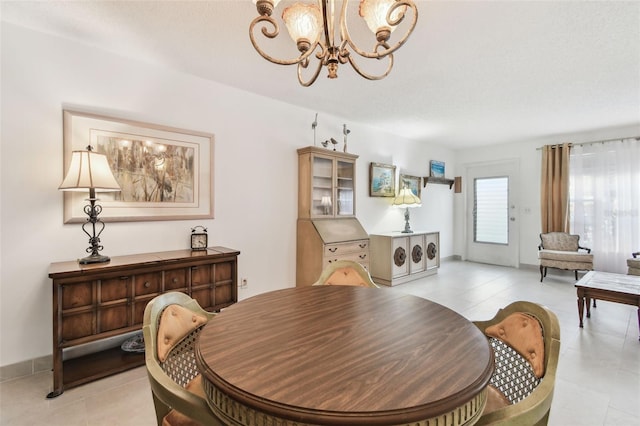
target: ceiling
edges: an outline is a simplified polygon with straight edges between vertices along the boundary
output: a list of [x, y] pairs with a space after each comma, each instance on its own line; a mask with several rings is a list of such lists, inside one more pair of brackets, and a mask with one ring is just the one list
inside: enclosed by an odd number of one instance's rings
[[[126, 56], [170, 68], [310, 109], [342, 118], [347, 123], [363, 123], [410, 139], [445, 145], [453, 149], [501, 143], [517, 142], [565, 134], [640, 124], [640, 2], [518, 1], [417, 1], [419, 16], [415, 31], [396, 53], [394, 68], [386, 79], [374, 82], [363, 79], [348, 65], [341, 65], [336, 80], [325, 79], [325, 69], [312, 87], [305, 88], [298, 85], [295, 67], [276, 65], [261, 58], [250, 44], [248, 26], [257, 13], [251, 0], [215, 1], [1, 1], [1, 20], [71, 39]], [[283, 43], [274, 47], [273, 56], [278, 56], [289, 36], [283, 28], [280, 37]], [[357, 2], [351, 1], [350, 18], [356, 18]], [[361, 27], [352, 27], [353, 37], [358, 37]], [[370, 49], [374, 43], [367, 38], [363, 48]], [[287, 57], [294, 57], [294, 50], [286, 50]]]

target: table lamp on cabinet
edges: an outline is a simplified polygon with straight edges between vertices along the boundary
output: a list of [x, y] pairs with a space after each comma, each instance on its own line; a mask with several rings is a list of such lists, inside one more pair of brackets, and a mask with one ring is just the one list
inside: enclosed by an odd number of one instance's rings
[[[86, 150], [73, 151], [69, 168], [63, 181], [58, 189], [64, 191], [89, 191], [88, 205], [84, 206], [84, 212], [89, 216], [82, 226], [83, 231], [89, 236], [89, 246], [85, 251], [91, 255], [78, 260], [79, 264], [88, 264], [109, 262], [110, 258], [99, 253], [104, 248], [100, 243], [100, 236], [105, 227], [104, 221], [98, 219], [103, 207], [97, 204], [96, 192], [115, 192], [120, 191], [120, 186], [116, 180], [109, 166], [107, 158], [104, 154], [95, 153], [90, 145]], [[86, 229], [90, 225], [91, 233]]]
[[405, 227], [402, 233], [413, 233], [410, 227], [409, 221], [410, 217], [409, 212], [409, 208], [417, 207], [421, 207], [421, 199], [414, 194], [413, 193], [410, 188], [405, 185], [399, 192], [393, 201], [392, 206], [400, 208], [405, 208], [405, 212], [404, 216], [405, 220]]

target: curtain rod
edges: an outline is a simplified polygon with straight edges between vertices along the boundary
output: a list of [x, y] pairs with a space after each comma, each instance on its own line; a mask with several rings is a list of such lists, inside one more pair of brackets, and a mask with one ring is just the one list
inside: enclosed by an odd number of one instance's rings
[[[600, 143], [606, 143], [619, 141], [623, 141], [626, 139], [631, 139], [640, 140], [640, 136], [636, 136], [632, 137], [627, 137], [608, 139], [604, 140], [594, 141], [575, 143], [569, 143], [570, 147], [573, 146], [588, 145]], [[551, 148], [555, 148], [564, 145], [562, 144], [553, 144]], [[535, 149], [538, 150], [542, 150], [543, 148], [544, 147], [539, 147]]]

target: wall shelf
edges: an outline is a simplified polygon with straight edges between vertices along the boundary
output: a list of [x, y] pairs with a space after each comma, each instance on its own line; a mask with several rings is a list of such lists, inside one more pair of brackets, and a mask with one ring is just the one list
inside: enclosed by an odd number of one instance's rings
[[454, 179], [450, 179], [437, 177], [423, 177], [423, 186], [426, 187], [428, 183], [432, 183], [449, 185], [450, 190], [451, 189], [454, 183]]

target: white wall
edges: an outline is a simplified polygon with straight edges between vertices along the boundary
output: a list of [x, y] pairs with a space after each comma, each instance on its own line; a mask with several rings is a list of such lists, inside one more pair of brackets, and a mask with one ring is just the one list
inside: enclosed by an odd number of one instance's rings
[[[640, 126], [635, 125], [616, 128], [577, 132], [569, 134], [557, 135], [552, 135], [534, 140], [517, 143], [488, 146], [455, 152], [456, 167], [459, 174], [463, 174], [466, 167], [471, 165], [500, 160], [515, 159], [519, 161], [519, 176], [517, 177], [519, 198], [517, 209], [516, 219], [519, 224], [519, 249], [521, 265], [538, 265], [537, 248], [540, 242], [541, 223], [540, 208], [541, 152], [538, 148], [548, 144], [555, 144], [567, 142], [578, 143], [636, 136], [640, 135]], [[464, 257], [465, 249], [465, 218], [468, 213], [462, 196], [455, 196], [454, 200], [455, 222], [455, 232], [453, 244], [453, 252]], [[463, 182], [463, 193], [469, 189], [468, 182]]]
[[[316, 111], [295, 107], [181, 73], [154, 67], [62, 39], [34, 32], [3, 22], [2, 27], [0, 194], [0, 367], [51, 354], [52, 328], [52, 285], [47, 276], [49, 263], [82, 257], [88, 242], [79, 225], [62, 225], [62, 194], [56, 189], [63, 177], [62, 108], [69, 108], [215, 134], [215, 220], [109, 223], [102, 235], [104, 253], [111, 256], [187, 248], [190, 228], [201, 223], [208, 227], [211, 244], [240, 249], [239, 276], [248, 278], [248, 289], [240, 291], [239, 298], [295, 285], [295, 231], [297, 208], [297, 148], [313, 144], [311, 125]], [[369, 162], [394, 163], [403, 174], [426, 175], [430, 158], [445, 161], [452, 176], [456, 172], [452, 150], [408, 141], [356, 123], [350, 123], [349, 152], [361, 155], [357, 163], [357, 216], [369, 233], [403, 229], [403, 212], [389, 207], [391, 199], [368, 197]], [[453, 255], [453, 191], [439, 184], [423, 190], [424, 207], [412, 210], [412, 228], [441, 232], [441, 257]], [[343, 118], [320, 114], [317, 140], [332, 136], [341, 141]], [[252, 202], [240, 201], [240, 192]]]

